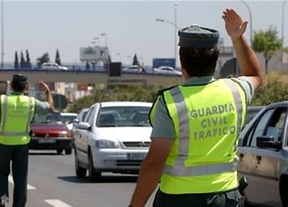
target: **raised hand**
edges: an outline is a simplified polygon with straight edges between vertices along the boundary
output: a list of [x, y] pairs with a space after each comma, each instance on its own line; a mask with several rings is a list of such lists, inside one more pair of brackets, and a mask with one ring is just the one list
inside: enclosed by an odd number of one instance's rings
[[232, 39], [235, 38], [241, 37], [245, 31], [247, 27], [248, 23], [248, 21], [243, 21], [242, 19], [238, 13], [232, 9], [225, 9], [227, 10], [223, 11], [223, 15], [222, 18], [224, 19], [225, 23], [225, 27], [228, 34]]
[[45, 91], [49, 91], [50, 90], [49, 87], [45, 82], [41, 81], [39, 83], [39, 89]]

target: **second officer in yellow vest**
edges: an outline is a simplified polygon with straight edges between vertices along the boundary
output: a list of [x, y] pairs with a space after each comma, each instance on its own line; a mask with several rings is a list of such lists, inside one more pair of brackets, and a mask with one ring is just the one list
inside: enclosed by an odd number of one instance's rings
[[180, 60], [182, 73], [185, 83], [160, 92], [150, 112], [150, 119], [152, 127], [151, 143], [149, 151], [142, 165], [136, 187], [131, 200], [130, 207], [143, 207], [156, 187], [160, 179], [159, 189], [156, 194], [153, 205], [155, 207], [237, 207], [239, 197], [237, 171], [237, 145], [238, 137], [245, 120], [247, 105], [251, 100], [254, 91], [262, 82], [259, 62], [255, 54], [245, 41], [243, 35], [247, 25], [233, 9], [227, 9], [223, 13], [227, 33], [231, 38], [243, 76], [238, 78], [224, 79], [213, 79], [219, 53], [217, 46], [219, 35], [218, 31], [193, 25], [179, 31]]
[[4, 207], [6, 201], [7, 203], [9, 195], [8, 188], [8, 177], [10, 173], [10, 163], [12, 163], [12, 175], [14, 183], [13, 200], [13, 207], [25, 207], [27, 196], [27, 184], [28, 160], [30, 136], [29, 137], [30, 129], [30, 123], [33, 118], [35, 113], [40, 114], [44, 114], [53, 109], [53, 101], [51, 93], [48, 87], [44, 82], [40, 82], [40, 87], [47, 93], [47, 99], [44, 103], [32, 97], [26, 96], [24, 93], [28, 85], [28, 78], [20, 74], [18, 74], [13, 76], [11, 83], [12, 94], [6, 95], [1, 95], [0, 102], [0, 181], [0, 207]]

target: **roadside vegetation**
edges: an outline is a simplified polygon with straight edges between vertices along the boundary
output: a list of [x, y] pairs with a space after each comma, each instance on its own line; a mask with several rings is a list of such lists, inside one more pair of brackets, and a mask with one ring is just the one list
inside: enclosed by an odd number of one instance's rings
[[281, 73], [277, 74], [275, 73], [271, 73], [265, 77], [264, 82], [259, 88], [256, 92], [252, 101], [251, 105], [256, 105], [263, 106], [276, 102], [288, 100], [288, 74]]
[[[151, 86], [147, 87], [141, 86], [110, 86], [103, 89], [96, 89], [89, 95], [79, 99], [70, 104], [68, 111], [77, 113], [83, 108], [87, 108], [96, 102], [109, 101], [144, 101], [153, 102], [157, 95], [158, 90], [162, 89], [165, 87], [155, 86]], [[258, 106], [267, 105], [271, 103], [281, 101], [288, 100], [288, 74], [273, 74], [266, 75], [263, 85], [256, 91], [253, 99], [251, 105]]]
[[153, 86], [149, 86], [147, 87], [136, 85], [138, 86], [120, 86], [112, 85], [114, 86], [109, 86], [102, 89], [94, 89], [91, 93], [91, 94], [82, 98], [78, 99], [68, 106], [68, 111], [77, 113], [83, 108], [87, 108], [89, 107], [96, 102], [113, 101], [142, 101], [153, 102], [155, 98], [158, 91], [159, 90], [164, 87]]

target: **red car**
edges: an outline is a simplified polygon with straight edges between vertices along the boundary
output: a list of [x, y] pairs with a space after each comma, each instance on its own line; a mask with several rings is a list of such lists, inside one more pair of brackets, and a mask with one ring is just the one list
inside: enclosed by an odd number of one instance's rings
[[47, 122], [45, 116], [37, 116], [37, 114], [30, 125], [31, 133], [30, 131], [31, 139], [29, 146], [29, 149], [38, 150], [56, 150], [58, 154], [62, 154], [63, 151], [65, 151], [65, 154], [71, 154], [72, 152], [72, 141], [71, 132], [68, 128], [66, 124], [62, 123], [52, 122]]

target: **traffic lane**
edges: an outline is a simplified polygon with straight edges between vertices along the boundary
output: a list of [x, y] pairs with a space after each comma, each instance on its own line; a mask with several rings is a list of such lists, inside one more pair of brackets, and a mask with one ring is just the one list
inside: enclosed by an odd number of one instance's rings
[[[46, 202], [46, 197], [41, 192], [37, 191], [36, 187], [32, 186], [29, 183], [27, 186], [28, 195], [27, 196], [27, 207], [51, 207], [51, 205]], [[9, 202], [4, 204], [7, 207], [12, 207], [13, 199], [13, 190], [14, 184], [12, 176], [10, 174], [9, 179], [9, 196], [10, 194]], [[62, 207], [64, 207], [63, 205]]]
[[[98, 181], [93, 183], [89, 183], [88, 179], [80, 179], [73, 177], [66, 177], [62, 179], [68, 180], [75, 183], [78, 185], [79, 191], [83, 192], [80, 197], [73, 201], [73, 206], [78, 206], [93, 207], [97, 206], [114, 207], [119, 207], [128, 206], [131, 196], [136, 184], [137, 176], [133, 176], [117, 174], [105, 173], [102, 178]], [[152, 199], [148, 202], [147, 206], [152, 206]], [[89, 201], [89, 203], [86, 202]]]
[[[70, 155], [57, 155], [55, 151], [30, 151], [29, 162], [29, 168], [28, 181], [29, 185], [35, 186], [37, 192], [42, 196], [43, 200], [54, 199], [61, 201], [72, 207], [76, 206], [87, 207], [103, 206], [120, 207], [126, 206], [129, 202], [137, 180], [137, 175], [129, 175], [105, 173], [100, 181], [93, 183], [89, 183], [88, 178], [80, 179], [75, 176], [74, 169], [74, 154]], [[152, 206], [153, 195], [146, 206]], [[28, 198], [33, 200], [33, 194], [28, 191]], [[30, 204], [30, 200], [28, 200], [27, 205], [28, 206], [34, 207], [33, 203]]]

